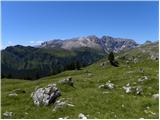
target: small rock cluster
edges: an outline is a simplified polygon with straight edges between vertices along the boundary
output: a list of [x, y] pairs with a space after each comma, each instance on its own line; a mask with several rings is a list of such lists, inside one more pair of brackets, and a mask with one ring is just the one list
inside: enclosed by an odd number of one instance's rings
[[3, 113], [3, 116], [8, 118], [11, 117], [12, 117], [13, 113], [11, 112], [5, 111], [7, 112]]
[[129, 83], [124, 86], [123, 87], [123, 88], [126, 94], [127, 93], [133, 93], [137, 95], [141, 94], [142, 92], [143, 91], [141, 86], [135, 86], [131, 87]]
[[19, 88], [17, 89], [16, 89], [12, 91], [7, 95], [10, 96], [18, 96], [18, 94], [23, 93], [27, 93], [25, 91]]
[[113, 89], [114, 88], [114, 84], [112, 83], [110, 82], [112, 81], [110, 81], [106, 82], [106, 83], [99, 86], [99, 88], [109, 89]]
[[74, 80], [73, 82], [72, 77], [67, 77], [69, 78], [66, 78], [62, 80], [59, 81], [59, 83], [64, 84], [66, 84], [73, 87], [74, 85]]
[[58, 100], [54, 103], [54, 107], [53, 111], [55, 111], [62, 108], [67, 106], [70, 107], [74, 107], [74, 105], [70, 103], [67, 99], [63, 98]]
[[123, 89], [125, 90], [125, 93], [130, 93], [131, 91], [131, 87], [129, 83], [124, 86], [123, 85]]
[[55, 102], [58, 97], [61, 96], [61, 92], [60, 91], [56, 86], [56, 84], [49, 84], [47, 87], [43, 88], [36, 88], [34, 92], [32, 92], [31, 96], [33, 100], [34, 104], [38, 106], [42, 104], [43, 105], [48, 105]]
[[82, 113], [81, 112], [78, 116], [79, 119], [87, 119], [87, 117]]
[[142, 82], [149, 79], [148, 78], [147, 76], [143, 76], [137, 80], [139, 81], [137, 82]]

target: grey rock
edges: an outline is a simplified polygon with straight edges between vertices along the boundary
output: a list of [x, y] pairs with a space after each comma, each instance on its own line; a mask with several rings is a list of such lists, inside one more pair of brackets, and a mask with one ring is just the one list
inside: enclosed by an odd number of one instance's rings
[[153, 94], [153, 96], [151, 96], [155, 99], [159, 99], [159, 94]]
[[27, 93], [25, 91], [19, 88], [14, 90], [13, 90], [7, 95], [10, 96], [18, 96], [18, 94], [23, 93]]
[[137, 80], [139, 81], [137, 82], [142, 82], [149, 79], [148, 78], [147, 76], [143, 76]]
[[70, 107], [74, 107], [74, 105], [70, 103], [67, 99], [63, 98], [58, 100], [54, 103], [54, 107], [53, 111], [55, 111], [59, 109], [63, 108], [67, 106]]
[[48, 105], [55, 102], [58, 97], [61, 96], [61, 92], [60, 91], [56, 86], [56, 84], [49, 84], [47, 87], [43, 88], [39, 88], [35, 90], [35, 91], [31, 93], [31, 96], [35, 105], [39, 106], [40, 104], [44, 105]]
[[81, 112], [78, 116], [79, 119], [87, 119], [87, 117], [82, 113]]
[[99, 86], [99, 88], [109, 89], [113, 89], [114, 88], [114, 84], [109, 81], [107, 82], [106, 83]]
[[68, 116], [67, 116], [63, 118], [57, 118], [60, 119], [68, 119], [70, 117]]
[[137, 58], [134, 58], [133, 61], [135, 64], [139, 61], [138, 60]]
[[69, 78], [66, 78], [62, 80], [59, 81], [59, 83], [64, 84], [66, 84], [73, 87], [74, 85], [74, 80], [73, 82], [72, 77], [67, 77]]
[[9, 112], [5, 111], [7, 112], [3, 113], [3, 116], [6, 117], [12, 117], [13, 113], [14, 112]]
[[136, 91], [135, 92], [136, 95], [140, 95], [142, 92], [143, 91], [141, 86], [136, 86], [138, 87], [134, 87], [132, 88]]
[[129, 64], [129, 61], [127, 59], [126, 64]]
[[107, 62], [104, 62], [100, 63], [100, 65], [101, 67], [105, 67], [106, 63]]
[[26, 91], [19, 88], [14, 90], [13, 89], [12, 93], [26, 93]]
[[88, 73], [87, 75], [88, 77], [92, 77], [94, 75], [92, 73]]
[[19, 96], [15, 93], [11, 93], [7, 96]]
[[143, 91], [142, 87], [140, 86], [135, 86], [131, 87], [129, 83], [127, 84], [126, 85], [122, 87], [124, 89], [125, 93], [129, 94], [127, 93], [133, 93], [137, 95], [140, 95]]
[[131, 93], [132, 92], [131, 89], [132, 88], [129, 83], [127, 84], [125, 85], [127, 86], [123, 86], [123, 88], [125, 91], [125, 93]]

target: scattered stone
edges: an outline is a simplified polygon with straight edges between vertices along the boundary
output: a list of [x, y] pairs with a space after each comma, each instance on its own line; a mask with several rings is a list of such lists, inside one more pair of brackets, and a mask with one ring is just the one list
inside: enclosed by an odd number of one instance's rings
[[131, 87], [129, 83], [127, 84], [125, 85], [127, 86], [123, 86], [123, 89], [126, 91], [124, 92], [128, 94], [129, 93], [133, 93], [137, 95], [140, 95], [141, 94], [143, 90], [142, 90], [141, 86], [137, 86]]
[[67, 77], [69, 78], [66, 78], [62, 80], [58, 81], [62, 84], [66, 84], [70, 86], [74, 87], [74, 80], [73, 82], [72, 77]]
[[151, 96], [155, 99], [159, 99], [159, 94], [153, 94], [153, 96]]
[[69, 117], [70, 116], [66, 116], [65, 118], [64, 116], [64, 119], [68, 119]]
[[113, 89], [114, 88], [114, 84], [109, 81], [107, 82], [105, 83], [107, 84], [103, 84], [98, 87], [100, 88], [109, 89]]
[[14, 90], [13, 89], [12, 93], [26, 93], [26, 91], [19, 88]]
[[44, 105], [48, 105], [55, 102], [58, 97], [61, 96], [61, 92], [60, 91], [56, 86], [56, 84], [49, 84], [47, 87], [43, 88], [37, 88], [33, 93], [32, 91], [31, 96], [35, 105], [39, 106], [40, 104]]
[[87, 119], [87, 117], [83, 114], [81, 113], [77, 116], [81, 119]]
[[100, 63], [100, 66], [104, 67], [105, 63], [103, 62], [104, 63]]
[[133, 61], [135, 64], [138, 62], [137, 58], [134, 58]]
[[142, 82], [149, 79], [148, 78], [147, 76], [143, 76], [137, 80], [139, 81], [137, 82]]
[[67, 116], [63, 118], [57, 118], [60, 119], [68, 119], [70, 117], [68, 116]]
[[123, 107], [121, 108], [124, 108], [124, 104], [120, 105]]
[[7, 96], [19, 96], [15, 93], [11, 93]]
[[129, 64], [129, 61], [127, 59], [126, 64]]
[[57, 111], [55, 110], [60, 109], [67, 106], [72, 107], [74, 107], [74, 105], [68, 102], [69, 101], [64, 98], [61, 99], [57, 100], [54, 104], [55, 107], [54, 107], [53, 111]]
[[133, 87], [134, 91], [135, 89], [135, 94], [138, 95], [140, 95], [142, 92], [143, 91], [141, 87], [139, 86], [137, 87]]
[[27, 114], [29, 113], [25, 112], [26, 115], [29, 115]]
[[131, 87], [129, 83], [127, 84], [125, 85], [127, 86], [123, 86], [123, 90], [124, 89], [126, 93], [131, 93]]
[[8, 117], [12, 117], [13, 112], [9, 112], [5, 111], [7, 112], [3, 113], [3, 116]]
[[68, 106], [72, 107], [76, 106], [72, 104], [67, 104]]
[[92, 73], [88, 73], [87, 75], [88, 77], [92, 77], [94, 75]]
[[150, 109], [149, 105], [148, 107], [147, 105], [146, 109]]
[[18, 96], [19, 93], [25, 93], [25, 91], [19, 88], [17, 89], [16, 89], [12, 91], [7, 95], [9, 96]]
[[104, 92], [101, 93], [103, 94], [107, 94], [111, 92], [106, 91]]
[[60, 119], [65, 119], [63, 118], [57, 118]]
[[149, 110], [144, 110], [144, 113], [154, 115], [155, 116], [157, 114]]

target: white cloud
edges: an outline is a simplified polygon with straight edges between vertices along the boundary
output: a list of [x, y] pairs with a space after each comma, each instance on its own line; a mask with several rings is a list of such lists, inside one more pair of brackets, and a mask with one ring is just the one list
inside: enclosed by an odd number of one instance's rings
[[45, 41], [36, 41], [37, 44], [40, 44]]
[[41, 44], [43, 41], [41, 40], [37, 41], [29, 41], [30, 44], [33, 45]]
[[13, 44], [13, 42], [12, 41], [8, 41], [7, 44], [8, 46], [12, 46]]
[[30, 44], [34, 44], [36, 42], [33, 41], [29, 41]]

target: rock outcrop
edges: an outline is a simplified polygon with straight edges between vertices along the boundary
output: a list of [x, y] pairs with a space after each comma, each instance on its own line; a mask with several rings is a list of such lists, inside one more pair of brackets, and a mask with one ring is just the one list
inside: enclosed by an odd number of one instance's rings
[[56, 84], [49, 84], [47, 87], [43, 88], [36, 88], [34, 92], [32, 92], [31, 96], [33, 100], [34, 104], [38, 106], [42, 104], [43, 105], [48, 105], [52, 103], [55, 103], [56, 99], [60, 96], [61, 96], [61, 92], [60, 91], [56, 86]]

